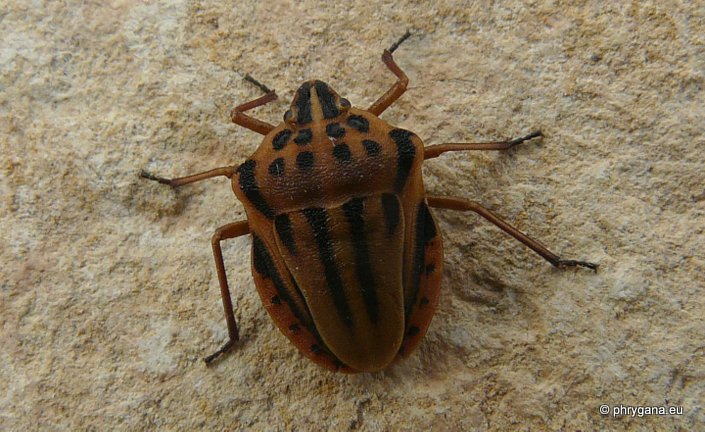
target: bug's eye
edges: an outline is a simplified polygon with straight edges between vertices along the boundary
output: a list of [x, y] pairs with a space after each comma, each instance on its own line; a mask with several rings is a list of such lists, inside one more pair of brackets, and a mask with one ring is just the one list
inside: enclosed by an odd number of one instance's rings
[[294, 123], [294, 114], [291, 109], [290, 109], [286, 111], [283, 116], [283, 121], [288, 124], [290, 124], [290, 125]]
[[340, 111], [347, 111], [351, 106], [351, 105], [350, 101], [345, 98], [341, 98], [340, 101], [340, 108], [339, 106]]

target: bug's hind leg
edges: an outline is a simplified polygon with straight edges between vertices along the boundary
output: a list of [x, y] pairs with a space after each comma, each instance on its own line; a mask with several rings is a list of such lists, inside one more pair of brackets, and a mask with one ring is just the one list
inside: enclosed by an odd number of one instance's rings
[[456, 198], [427, 196], [427, 201], [429, 206], [437, 208], [465, 211], [472, 211], [478, 214], [504, 231], [528, 247], [556, 267], [568, 267], [581, 266], [597, 271], [598, 264], [589, 262], [569, 259], [562, 259], [557, 255], [552, 252], [538, 241], [528, 236], [509, 224], [493, 213], [476, 202]]
[[429, 146], [424, 149], [424, 160], [432, 159], [439, 156], [440, 154], [451, 151], [484, 150], [504, 150], [509, 149], [519, 144], [532, 139], [543, 136], [540, 131], [535, 131], [522, 137], [506, 141], [475, 143], [448, 143]]
[[247, 221], [240, 221], [225, 225], [217, 229], [214, 234], [211, 241], [216, 268], [223, 304], [228, 331], [229, 339], [219, 350], [204, 358], [205, 363], [209, 364], [215, 359], [232, 348], [239, 339], [239, 332], [236, 320], [234, 316], [233, 308], [220, 243], [221, 241], [245, 235], [250, 232], [249, 226]]
[[394, 60], [392, 54], [398, 47], [401, 43], [410, 37], [411, 34], [408, 30], [401, 38], [388, 49], [383, 50], [382, 60], [387, 67], [397, 78], [397, 82], [383, 95], [368, 108], [368, 111], [376, 116], [378, 116], [387, 108], [397, 100], [406, 90], [409, 80], [405, 73], [399, 67]]
[[247, 74], [244, 79], [252, 83], [266, 93], [264, 96], [235, 107], [231, 112], [231, 118], [234, 123], [258, 133], [265, 135], [271, 131], [275, 126], [245, 114], [244, 112], [266, 104], [277, 99], [276, 91], [270, 89], [266, 86]]

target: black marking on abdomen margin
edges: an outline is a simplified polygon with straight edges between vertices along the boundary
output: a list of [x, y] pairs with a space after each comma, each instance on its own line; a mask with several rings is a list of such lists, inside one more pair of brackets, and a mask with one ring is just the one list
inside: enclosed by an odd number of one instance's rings
[[335, 97], [328, 87], [328, 85], [321, 81], [315, 81], [314, 85], [315, 87], [319, 102], [325, 119], [336, 118], [340, 113], [336, 102]]
[[387, 228], [387, 235], [390, 236], [393, 234], [400, 221], [400, 209], [399, 202], [396, 196], [392, 194], [386, 193], [382, 195], [382, 206], [385, 220]]
[[355, 254], [355, 267], [359, 285], [370, 321], [374, 324], [378, 323], [379, 307], [377, 296], [377, 290], [370, 261], [368, 246], [365, 233], [365, 227], [363, 215], [364, 203], [362, 198], [353, 198], [342, 206], [347, 220], [350, 226], [352, 243]]
[[394, 129], [388, 133], [397, 146], [397, 153], [398, 157], [397, 164], [397, 177], [395, 183], [395, 189], [399, 192], [404, 188], [407, 179], [412, 167], [414, 161], [416, 150], [411, 138], [414, 134], [409, 131], [401, 129]]
[[303, 213], [312, 230], [318, 246], [319, 255], [323, 264], [325, 277], [329, 291], [333, 299], [334, 304], [343, 322], [348, 326], [352, 326], [352, 321], [351, 312], [344, 291], [344, 286], [337, 268], [335, 253], [327, 226], [328, 216], [327, 210], [323, 208], [311, 207], [303, 210]]
[[412, 273], [412, 291], [409, 298], [405, 299], [405, 316], [408, 318], [419, 291], [421, 276], [424, 270], [426, 247], [427, 243], [433, 239], [437, 234], [437, 230], [428, 206], [422, 201], [418, 207], [416, 215], [414, 239], [414, 249]]
[[256, 162], [251, 159], [244, 161], [238, 168], [236, 172], [240, 175], [238, 179], [240, 188], [244, 193], [248, 200], [262, 213], [271, 220], [274, 216], [274, 210], [269, 206], [260, 192], [256, 181], [255, 170]]

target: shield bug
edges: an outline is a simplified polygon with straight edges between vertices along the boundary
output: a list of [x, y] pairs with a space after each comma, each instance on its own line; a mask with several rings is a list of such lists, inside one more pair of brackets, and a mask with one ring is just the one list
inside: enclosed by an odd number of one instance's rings
[[596, 263], [563, 259], [477, 203], [459, 198], [427, 196], [421, 173], [422, 163], [445, 152], [473, 150], [504, 150], [542, 135], [538, 131], [514, 140], [500, 142], [444, 144], [425, 147], [417, 135], [381, 120], [379, 116], [405, 92], [409, 80], [393, 59], [394, 50], [411, 35], [407, 33], [382, 54], [382, 61], [398, 80], [366, 110], [357, 108], [321, 80], [306, 81], [299, 87], [281, 123], [275, 126], [250, 116], [245, 112], [275, 100], [277, 94], [247, 75], [246, 79], [259, 86], [266, 95], [232, 109], [232, 122], [265, 136], [262, 143], [251, 156], [239, 165], [222, 167], [191, 176], [169, 179], [142, 172], [142, 177], [175, 187], [219, 176], [231, 179], [233, 191], [244, 206], [248, 219], [218, 227], [211, 241], [230, 339], [217, 351], [204, 359], [208, 363], [231, 348], [239, 338], [220, 246], [223, 240], [250, 234], [252, 239], [252, 273], [261, 301], [278, 327], [305, 356], [328, 369], [350, 373], [377, 371], [410, 354], [423, 338], [437, 306], [443, 266], [442, 238], [431, 208], [473, 211], [488, 220], [557, 267], [580, 266], [596, 269]]

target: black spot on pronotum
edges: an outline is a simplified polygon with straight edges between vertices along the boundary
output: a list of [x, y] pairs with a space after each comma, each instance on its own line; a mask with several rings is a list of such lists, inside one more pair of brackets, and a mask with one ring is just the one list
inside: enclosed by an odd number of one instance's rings
[[329, 217], [326, 209], [315, 207], [303, 209], [303, 213], [308, 223], [311, 228], [318, 247], [319, 256], [323, 265], [326, 282], [335, 307], [342, 321], [348, 326], [352, 326], [352, 321], [350, 308], [345, 296], [343, 283], [337, 267], [337, 262], [334, 248], [328, 230], [328, 221]]
[[275, 159], [269, 166], [269, 174], [275, 177], [278, 177], [284, 174], [284, 170], [285, 164], [284, 158], [279, 158]]
[[369, 255], [369, 248], [366, 240], [365, 221], [363, 216], [364, 202], [363, 198], [353, 198], [342, 206], [346, 218], [350, 226], [351, 239], [355, 255], [355, 268], [359, 286], [361, 291], [367, 312], [371, 322], [376, 324], [378, 322], [379, 310], [377, 295], [377, 289], [374, 278]]
[[278, 305], [281, 304], [281, 300], [279, 296], [273, 296], [271, 299], [271, 303], [274, 305]]
[[384, 216], [385, 221], [387, 229], [387, 235], [391, 236], [394, 232], [400, 221], [400, 205], [398, 200], [396, 196], [392, 194], [387, 193], [382, 195], [382, 205]]
[[322, 351], [321, 347], [317, 344], [312, 344], [310, 348], [311, 352], [315, 354], [320, 354]]
[[328, 119], [336, 117], [340, 114], [336, 101], [335, 95], [331, 91], [328, 85], [323, 82], [319, 81], [315, 81], [314, 85], [317, 93], [318, 99], [320, 103], [324, 118]]
[[426, 265], [425, 270], [426, 275], [428, 275], [432, 274], [435, 270], [435, 265], [432, 263]]
[[344, 143], [335, 145], [333, 149], [333, 154], [336, 159], [341, 162], [349, 162], [351, 159], [351, 153], [348, 145]]
[[309, 151], [300, 152], [297, 156], [296, 161], [297, 167], [301, 170], [305, 171], [309, 170], [313, 167], [314, 161], [314, 154]]
[[244, 162], [237, 168], [239, 186], [247, 198], [254, 206], [257, 209], [269, 219], [273, 218], [274, 212], [270, 206], [269, 206], [260, 192], [256, 180], [255, 170], [256, 164], [255, 160], [249, 159]]
[[290, 219], [287, 214], [278, 215], [275, 219], [275, 228], [278, 236], [280, 240], [292, 255], [297, 255], [297, 250], [296, 245], [293, 236], [293, 232]]
[[346, 132], [344, 128], [338, 123], [332, 123], [326, 126], [326, 133], [329, 137], [334, 138], [340, 138], [344, 136]]
[[407, 331], [407, 335], [408, 337], [412, 337], [416, 335], [420, 332], [420, 329], [418, 327], [414, 326], [410, 326]]
[[299, 125], [309, 123], [312, 121], [310, 93], [310, 89], [311, 85], [308, 81], [300, 86], [298, 90], [295, 98], [295, 102], [297, 115], [297, 122]]
[[280, 150], [284, 148], [288, 142], [292, 134], [292, 131], [288, 129], [284, 129], [276, 134], [273, 139], [272, 143], [274, 150]]
[[397, 175], [395, 183], [395, 189], [400, 192], [403, 189], [414, 162], [416, 150], [411, 138], [414, 134], [412, 132], [402, 129], [394, 129], [388, 133], [390, 138], [394, 141], [397, 147]]
[[420, 301], [420, 307], [423, 307], [429, 304], [429, 302], [428, 298], [424, 297], [422, 297]]
[[369, 131], [369, 122], [366, 118], [359, 115], [350, 115], [347, 120], [347, 124], [351, 127], [359, 131], [360, 132], [365, 133]]
[[297, 324], [293, 324], [289, 326], [289, 330], [293, 332], [297, 332], [300, 331], [300, 326]]
[[294, 138], [294, 142], [298, 145], [305, 145], [310, 143], [312, 139], [313, 135], [311, 129], [303, 129], [298, 132], [298, 133], [296, 137]]
[[381, 145], [377, 142], [372, 140], [363, 140], [362, 143], [365, 148], [366, 152], [368, 156], [375, 156], [379, 154], [381, 149]]

